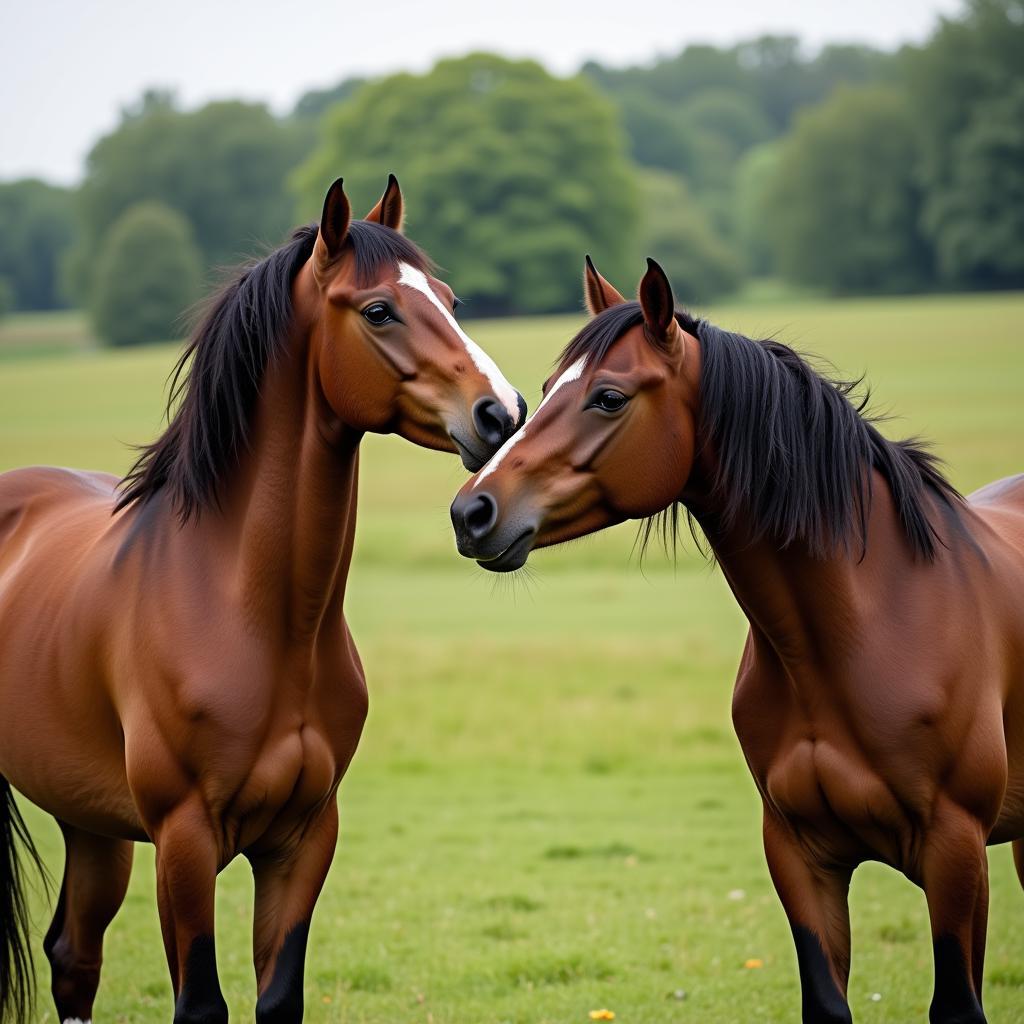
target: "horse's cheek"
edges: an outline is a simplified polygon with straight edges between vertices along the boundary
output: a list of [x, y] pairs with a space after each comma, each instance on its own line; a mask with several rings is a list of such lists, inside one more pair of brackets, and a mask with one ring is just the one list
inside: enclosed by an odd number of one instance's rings
[[682, 435], [674, 433], [662, 434], [656, 441], [610, 445], [599, 471], [607, 499], [616, 511], [627, 518], [641, 518], [658, 513], [678, 499], [685, 484], [689, 469], [689, 449]]

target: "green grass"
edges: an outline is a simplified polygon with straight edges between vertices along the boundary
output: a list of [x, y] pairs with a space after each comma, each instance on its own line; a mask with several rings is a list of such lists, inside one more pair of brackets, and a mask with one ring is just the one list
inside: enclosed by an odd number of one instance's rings
[[[306, 989], [308, 1021], [353, 1024], [586, 1023], [588, 1010], [609, 1006], [619, 1023], [791, 1021], [798, 1016], [799, 993], [788, 927], [770, 884], [760, 847], [758, 801], [730, 726], [728, 707], [745, 625], [721, 579], [688, 551], [674, 570], [654, 553], [641, 573], [630, 559], [632, 532], [628, 527], [531, 559], [539, 577], [527, 587], [493, 579], [455, 555], [446, 508], [464, 475], [456, 460], [425, 452], [395, 438], [369, 438], [363, 462], [359, 538], [347, 610], [368, 672], [372, 708], [362, 746], [342, 787], [342, 841], [313, 925]], [[718, 323], [752, 333], [771, 333], [832, 360], [846, 374], [868, 371], [880, 405], [900, 413], [888, 432], [930, 434], [964, 490], [1024, 467], [1024, 295], [914, 299], [743, 303], [711, 311]], [[173, 348], [123, 353], [85, 352], [61, 358], [9, 358], [0, 365], [0, 468], [43, 461], [123, 471], [131, 456], [119, 442], [144, 440], [156, 429]], [[851, 1002], [858, 1022], [925, 1021], [931, 982], [930, 941], [923, 895], [893, 871], [868, 865], [856, 874], [852, 896], [854, 944]], [[154, 896], [152, 849], [140, 845], [128, 901], [110, 931], [96, 1021], [165, 1022], [171, 1009]], [[993, 1022], [1024, 1021], [1024, 903], [1006, 847], [991, 851], [992, 901], [985, 1004]], [[473, 324], [472, 331], [536, 406], [540, 382], [578, 320], [559, 317]], [[218, 892], [218, 960], [234, 1020], [252, 1018], [251, 881], [243, 862], [223, 874]], [[59, 835], [48, 817], [32, 811], [29, 822], [59, 876]], [[43, 987], [40, 1021], [54, 1021]], [[44, 929], [48, 915], [40, 902], [35, 921]]]

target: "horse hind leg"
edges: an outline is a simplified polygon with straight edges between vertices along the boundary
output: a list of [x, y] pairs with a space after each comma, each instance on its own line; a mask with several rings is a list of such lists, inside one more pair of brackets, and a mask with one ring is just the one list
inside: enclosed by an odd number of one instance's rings
[[88, 1022], [92, 1016], [93, 1004], [99, 984], [103, 937], [106, 929], [124, 900], [132, 865], [133, 845], [131, 841], [105, 838], [62, 824], [66, 853], [65, 870], [54, 918], [44, 940], [44, 950], [51, 966], [52, 988], [58, 1020]]

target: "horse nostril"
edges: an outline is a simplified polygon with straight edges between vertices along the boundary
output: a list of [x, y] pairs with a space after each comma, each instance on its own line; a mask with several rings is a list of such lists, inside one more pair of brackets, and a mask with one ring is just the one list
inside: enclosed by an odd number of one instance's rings
[[474, 539], [479, 540], [488, 534], [497, 522], [498, 508], [495, 499], [485, 492], [475, 496], [465, 508], [463, 515], [466, 528], [469, 533]]
[[501, 445], [505, 439], [514, 432], [515, 426], [509, 414], [502, 404], [495, 398], [488, 396], [477, 400], [472, 409], [472, 417], [474, 426], [479, 436], [484, 443], [495, 448]]

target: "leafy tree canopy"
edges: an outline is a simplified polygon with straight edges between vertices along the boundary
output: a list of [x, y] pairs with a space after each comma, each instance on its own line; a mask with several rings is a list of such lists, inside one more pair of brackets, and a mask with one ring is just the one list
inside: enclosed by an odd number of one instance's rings
[[919, 287], [930, 276], [929, 256], [918, 231], [921, 198], [914, 172], [915, 155], [914, 118], [903, 94], [884, 87], [839, 90], [831, 99], [801, 115], [792, 133], [782, 142], [776, 171], [764, 207], [767, 227], [782, 271], [792, 280], [841, 292], [897, 292]]
[[365, 82], [364, 78], [355, 77], [344, 79], [333, 86], [321, 89], [309, 90], [300, 97], [293, 110], [292, 116], [298, 119], [305, 119], [316, 120], [329, 108], [350, 98]]
[[[643, 256], [651, 256], [661, 264], [671, 280], [678, 303], [690, 307], [707, 302], [737, 288], [741, 277], [739, 261], [678, 178], [661, 171], [645, 170], [640, 173], [642, 207], [640, 249]], [[642, 262], [637, 258], [632, 276], [638, 279]]]
[[13, 308], [29, 310], [47, 310], [64, 306], [64, 297], [60, 285], [61, 265], [76, 233], [70, 191], [33, 179], [0, 184], [0, 277], [6, 280], [9, 291], [9, 301]]
[[322, 122], [320, 146], [293, 178], [304, 216], [315, 218], [330, 180], [342, 174], [359, 212], [376, 202], [388, 171], [396, 172], [406, 193], [409, 233], [439, 261], [453, 286], [474, 313], [539, 312], [579, 306], [579, 262], [585, 251], [608, 251], [610, 260], [629, 261], [635, 224], [634, 183], [615, 109], [584, 78], [557, 79], [531, 61], [510, 61], [485, 53], [443, 61], [425, 75], [399, 74], [364, 86], [349, 101], [330, 110]]
[[94, 325], [98, 335], [110, 344], [122, 346], [179, 338], [183, 332], [182, 316], [198, 298], [201, 278], [201, 258], [188, 223], [182, 216], [165, 205], [154, 202], [142, 202], [129, 208], [115, 222], [105, 239], [97, 260], [92, 308]]
[[126, 111], [121, 126], [99, 141], [88, 156], [86, 176], [77, 199], [82, 230], [71, 271], [78, 294], [88, 296], [95, 255], [110, 227], [127, 208], [143, 200], [155, 200], [179, 212], [191, 225], [205, 266], [231, 265], [266, 244], [277, 244], [292, 225], [293, 207], [286, 190], [286, 176], [301, 157], [300, 135], [294, 125], [274, 118], [264, 106], [233, 101], [215, 102], [193, 112], [182, 112], [166, 94], [149, 93], [136, 108]]
[[1024, 190], [1022, 184], [1020, 96], [1024, 72], [1024, 0], [969, 0], [964, 18], [944, 21], [928, 43], [903, 55], [905, 76], [913, 107], [919, 144], [917, 163], [925, 195], [923, 225], [937, 251], [940, 270], [945, 281], [958, 286], [1023, 285], [1020, 226], [1024, 218]]

